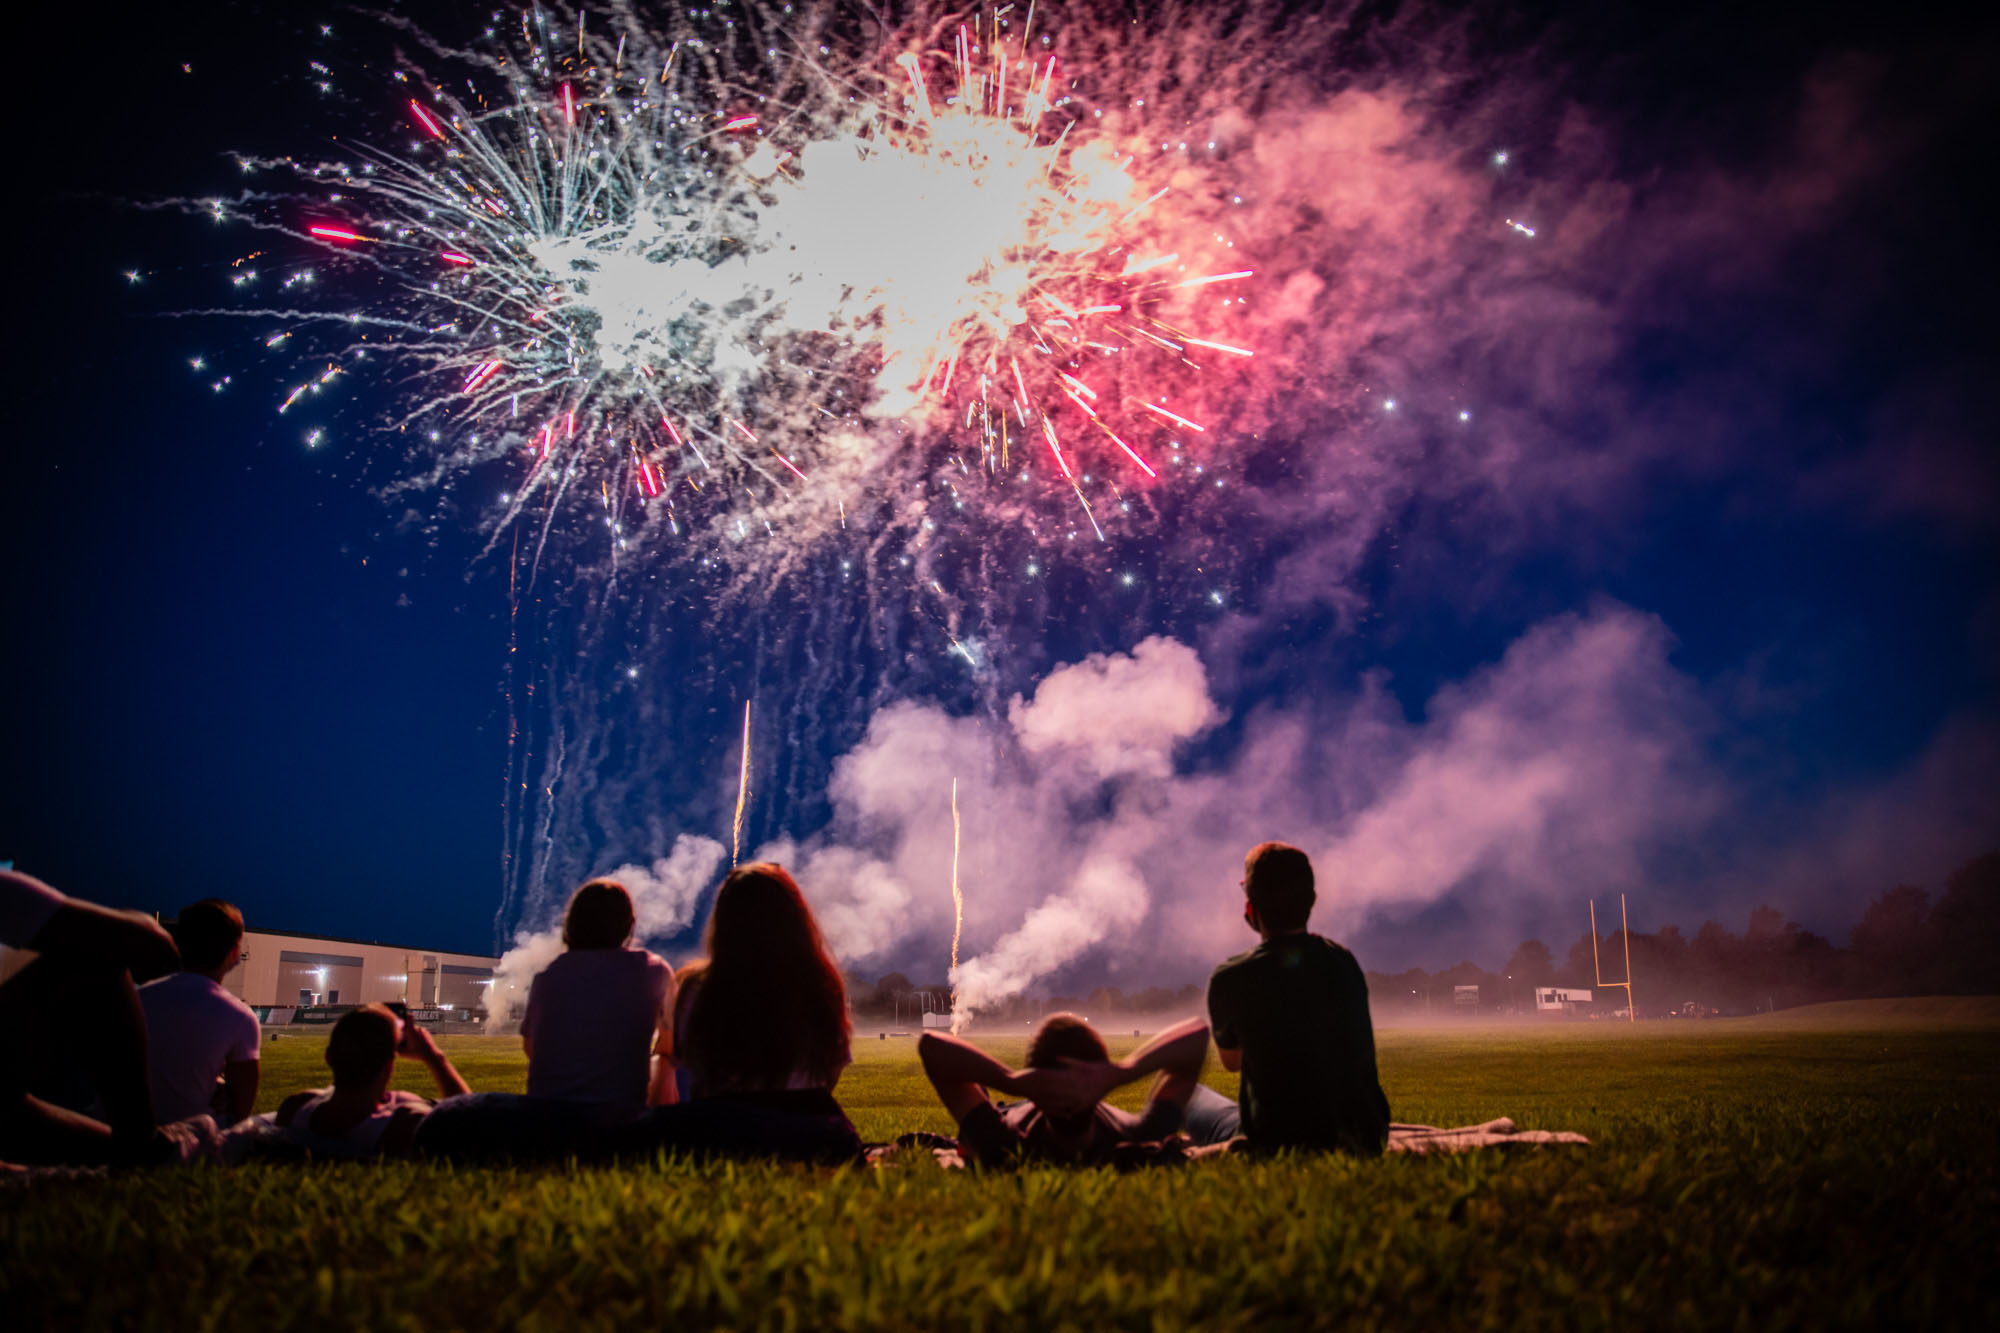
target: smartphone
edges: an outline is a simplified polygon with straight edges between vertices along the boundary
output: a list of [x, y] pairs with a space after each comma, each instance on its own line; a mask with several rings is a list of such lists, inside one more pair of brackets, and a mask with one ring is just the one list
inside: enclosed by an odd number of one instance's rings
[[407, 1004], [401, 1001], [389, 1001], [384, 1003], [384, 1007], [391, 1011], [405, 1026], [411, 1022]]

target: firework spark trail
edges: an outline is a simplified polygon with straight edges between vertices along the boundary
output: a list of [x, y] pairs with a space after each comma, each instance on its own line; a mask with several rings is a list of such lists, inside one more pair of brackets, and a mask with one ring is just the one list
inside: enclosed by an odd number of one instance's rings
[[742, 823], [749, 788], [750, 768], [751, 704], [747, 699], [745, 703], [739, 776], [739, 787], [732, 824], [731, 868], [737, 866], [740, 856]]
[[958, 787], [958, 778], [954, 776], [951, 791], [951, 809], [953, 825], [953, 849], [951, 875], [951, 890], [954, 907], [954, 922], [950, 960], [951, 974], [955, 976], [959, 963], [959, 950], [963, 918], [963, 899], [959, 879], [959, 862], [961, 843], [961, 823], [957, 799]]

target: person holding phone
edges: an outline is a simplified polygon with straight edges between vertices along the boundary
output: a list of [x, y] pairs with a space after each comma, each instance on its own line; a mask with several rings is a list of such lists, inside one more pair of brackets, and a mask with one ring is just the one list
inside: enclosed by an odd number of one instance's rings
[[440, 1098], [462, 1096], [470, 1089], [428, 1032], [413, 1022], [401, 1019], [384, 1004], [367, 1004], [341, 1016], [329, 1038], [325, 1058], [334, 1080], [331, 1087], [296, 1092], [280, 1106], [275, 1122], [295, 1142], [313, 1152], [342, 1157], [398, 1156], [408, 1153], [417, 1130], [436, 1103], [414, 1093], [389, 1087], [398, 1055], [421, 1062], [431, 1074]]

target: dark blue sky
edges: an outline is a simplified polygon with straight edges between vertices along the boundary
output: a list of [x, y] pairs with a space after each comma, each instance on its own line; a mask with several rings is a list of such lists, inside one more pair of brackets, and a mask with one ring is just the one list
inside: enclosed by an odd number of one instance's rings
[[[1544, 498], [1496, 507], [1486, 492], [1405, 494], [1345, 582], [1360, 599], [1341, 612], [1251, 585], [1241, 633], [1165, 611], [1107, 623], [1057, 619], [1057, 641], [999, 695], [1082, 651], [1126, 648], [1155, 629], [1197, 638], [1236, 718], [1381, 675], [1407, 716], [1504, 653], [1530, 626], [1608, 598], [1659, 618], [1709, 712], [1699, 744], [1731, 801], [1694, 846], [1661, 847], [1650, 924], [1765, 895], [1815, 928], [1842, 933], [1856, 901], [1799, 842], [1824, 820], [1893, 822], [1916, 840], [1854, 849], [1854, 875], [1881, 888], [1983, 850], [1967, 832], [1993, 812], [2000, 604], [1993, 407], [1995, 252], [1972, 196], [1995, 149], [1994, 34], [1859, 7], [1740, 10], [1718, 5], [1608, 21], [1590, 5], [1473, 25], [1468, 49], [1608, 126], [1596, 153], [1608, 180], [1776, 172], [1814, 70], [1859, 89], [1837, 151], [1876, 165], [1740, 280], [1707, 282], [1739, 238], [1684, 239], [1646, 285], [1605, 296], [1631, 309], [1598, 396], [1607, 415], [1555, 423], [1575, 448], [1518, 485]], [[356, 428], [317, 454], [274, 418], [265, 371], [223, 350], [242, 330], [162, 312], [210, 301], [229, 253], [204, 221], [127, 203], [227, 186], [227, 152], [301, 150], [352, 110], [331, 117], [303, 78], [318, 20], [288, 7], [230, 6], [124, 23], [79, 49], [71, 16], [39, 13], [14, 195], [14, 429], [1, 484], [0, 855], [80, 896], [163, 911], [209, 893], [235, 899], [254, 925], [484, 951], [501, 894], [508, 626], [504, 563], [483, 559], [471, 519], [429, 511], [415, 524], [372, 490], [384, 462]], [[752, 812], [761, 836], [811, 833], [828, 808], [809, 794], [868, 718], [830, 723]], [[731, 692], [718, 670], [688, 690], [715, 717], [678, 740], [692, 770], [725, 770], [732, 749]], [[1383, 961], [1430, 962], [1423, 939], [1465, 902], [1382, 920], [1374, 934]], [[1669, 449], [1635, 450], [1603, 484], [1568, 485], [1635, 428], [1686, 431]], [[1491, 384], [1504, 347], [1486, 354], [1409, 373]], [[727, 815], [712, 783], [693, 783], [685, 823], [719, 834]], [[909, 688], [963, 711], [980, 700], [945, 677], [904, 671]], [[758, 685], [766, 705], [783, 712], [783, 655]], [[356, 389], [355, 423], [380, 390]], [[121, 274], [148, 271], [141, 297]]]

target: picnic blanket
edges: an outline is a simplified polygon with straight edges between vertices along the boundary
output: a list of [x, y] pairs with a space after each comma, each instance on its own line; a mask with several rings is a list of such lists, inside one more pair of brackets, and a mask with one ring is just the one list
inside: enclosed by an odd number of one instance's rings
[[[1392, 1122], [1385, 1152], [1420, 1156], [1488, 1149], [1564, 1144], [1589, 1145], [1588, 1137], [1570, 1131], [1520, 1130], [1511, 1118], [1501, 1117], [1480, 1124], [1447, 1128]], [[1245, 1140], [1237, 1139], [1203, 1148], [1192, 1148], [1183, 1135], [1158, 1144], [1122, 1144], [1120, 1157], [1109, 1164], [1121, 1170], [1180, 1164], [1241, 1150]], [[967, 1167], [966, 1155], [953, 1138], [927, 1132], [902, 1135], [896, 1142], [868, 1145], [864, 1154], [870, 1166], [891, 1166], [898, 1147], [928, 1148], [940, 1168], [956, 1170]]]
[[1588, 1145], [1590, 1141], [1583, 1135], [1569, 1131], [1519, 1130], [1511, 1118], [1502, 1117], [1475, 1125], [1449, 1128], [1397, 1123], [1391, 1123], [1386, 1152], [1422, 1155], [1467, 1151], [1485, 1148], [1548, 1144], [1571, 1144]]

